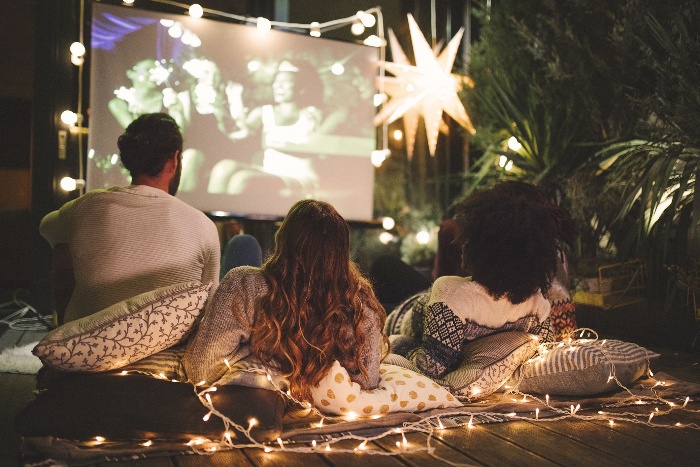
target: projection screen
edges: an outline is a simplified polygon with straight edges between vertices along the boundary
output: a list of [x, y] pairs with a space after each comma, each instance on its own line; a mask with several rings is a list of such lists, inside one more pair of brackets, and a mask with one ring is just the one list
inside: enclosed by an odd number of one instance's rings
[[143, 113], [167, 112], [176, 119], [184, 132], [183, 173], [177, 197], [205, 212], [255, 217], [282, 217], [296, 200], [310, 198], [328, 201], [348, 220], [366, 221], [372, 218], [374, 171], [370, 157], [377, 144], [373, 122], [377, 49], [365, 46], [279, 30], [260, 32], [255, 26], [95, 3], [92, 16], [89, 133], [86, 183], [88, 189], [130, 184], [129, 174], [118, 159], [117, 138], [134, 118]]

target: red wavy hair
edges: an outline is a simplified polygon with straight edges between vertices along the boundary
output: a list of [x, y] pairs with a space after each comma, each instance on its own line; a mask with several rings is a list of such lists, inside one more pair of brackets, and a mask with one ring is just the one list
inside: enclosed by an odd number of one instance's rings
[[[376, 297], [370, 284], [350, 259], [348, 224], [329, 203], [312, 200], [302, 200], [293, 205], [275, 236], [275, 251], [262, 267], [270, 292], [261, 298], [261, 311], [251, 333], [254, 353], [266, 364], [278, 367], [289, 380], [291, 393], [300, 400], [310, 400], [309, 388], [318, 384], [331, 368], [334, 360], [338, 360], [351, 374], [361, 373], [366, 379], [367, 371], [361, 360], [368, 336], [365, 336], [366, 320], [379, 318], [380, 330], [386, 318], [386, 312]], [[364, 307], [380, 311], [369, 316], [363, 312]]]

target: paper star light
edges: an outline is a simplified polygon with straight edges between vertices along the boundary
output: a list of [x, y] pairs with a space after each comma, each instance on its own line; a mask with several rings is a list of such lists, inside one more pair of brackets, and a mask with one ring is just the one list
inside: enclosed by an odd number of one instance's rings
[[412, 67], [393, 33], [389, 31], [390, 45], [394, 62], [382, 62], [386, 69], [392, 76], [378, 77], [378, 86], [391, 98], [376, 115], [374, 122], [377, 126], [385, 122], [390, 123], [403, 116], [408, 154], [412, 157], [419, 116], [423, 116], [425, 124], [430, 154], [434, 156], [437, 143], [443, 111], [449, 115], [473, 135], [475, 130], [457, 93], [464, 84], [474, 87], [471, 79], [451, 72], [463, 32], [463, 28], [453, 37], [442, 52], [432, 50], [411, 14], [408, 19], [416, 65]]

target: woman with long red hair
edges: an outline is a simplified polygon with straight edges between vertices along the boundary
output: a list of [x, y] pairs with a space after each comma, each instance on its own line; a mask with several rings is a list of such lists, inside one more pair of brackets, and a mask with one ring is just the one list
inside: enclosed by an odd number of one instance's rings
[[311, 400], [309, 389], [319, 383], [337, 359], [347, 370], [352, 380], [365, 389], [374, 389], [379, 381], [379, 369], [385, 337], [381, 332], [387, 315], [369, 283], [350, 259], [349, 228], [346, 222], [330, 204], [313, 200], [302, 200], [293, 205], [275, 236], [275, 248], [271, 257], [259, 268], [245, 266], [232, 269], [225, 277], [209, 302], [197, 332], [189, 344], [183, 360], [189, 380], [194, 383], [205, 381], [208, 386], [217, 383], [236, 362], [246, 359], [261, 363], [273, 374], [287, 379], [291, 393], [300, 400]]

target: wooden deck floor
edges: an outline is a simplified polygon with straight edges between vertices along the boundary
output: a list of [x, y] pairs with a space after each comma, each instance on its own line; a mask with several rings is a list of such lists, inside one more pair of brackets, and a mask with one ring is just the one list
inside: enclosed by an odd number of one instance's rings
[[[192, 455], [167, 456], [118, 462], [132, 466], [177, 467], [250, 465], [255, 466], [283, 465], [288, 466], [340, 466], [361, 464], [365, 466], [486, 465], [583, 465], [612, 466], [639, 465], [687, 466], [700, 464], [700, 431], [687, 428], [676, 429], [651, 427], [643, 424], [618, 423], [611, 427], [604, 421], [589, 421], [569, 419], [550, 423], [521, 421], [480, 425], [473, 429], [456, 428], [437, 431], [431, 441], [431, 446], [435, 448], [434, 455], [423, 452], [395, 456], [363, 455], [347, 453], [311, 454], [264, 452], [258, 449], [233, 450], [206, 456]], [[13, 417], [33, 396], [34, 376], [0, 373], [0, 466], [23, 465], [19, 449], [20, 439], [13, 429]], [[700, 355], [662, 349], [652, 349], [663, 355], [654, 362], [653, 368], [689, 382], [700, 383]], [[8, 330], [4, 325], [0, 330], [0, 348], [37, 341], [43, 333]], [[700, 424], [700, 414], [689, 411], [678, 411], [673, 422]], [[397, 436], [380, 439], [373, 443], [373, 448], [388, 451], [396, 451]], [[409, 444], [426, 445], [426, 435], [419, 433], [410, 433], [406, 435]], [[687, 409], [700, 410], [700, 402], [690, 402]], [[358, 441], [349, 441], [344, 445], [333, 445], [353, 449]], [[114, 465], [115, 462], [88, 465]]]

